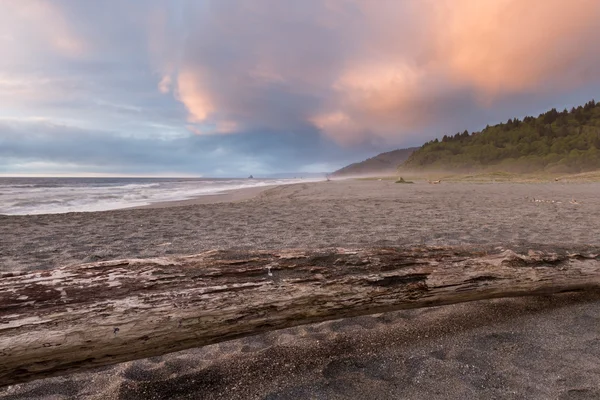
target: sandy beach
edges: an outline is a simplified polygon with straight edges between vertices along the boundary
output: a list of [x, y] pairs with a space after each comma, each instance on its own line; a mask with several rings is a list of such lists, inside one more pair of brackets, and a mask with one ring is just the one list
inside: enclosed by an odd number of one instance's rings
[[[87, 372], [0, 388], [1, 399], [292, 399], [305, 398], [326, 399], [459, 398], [600, 399], [600, 292], [517, 299], [504, 299], [360, 317], [293, 328]], [[600, 183], [547, 183], [543, 184], [489, 183], [396, 184], [386, 180], [345, 180], [251, 189], [171, 203], [161, 203], [139, 208], [101, 212], [22, 216], [0, 216], [0, 271], [47, 269], [63, 265], [102, 260], [192, 254], [211, 249], [366, 247], [429, 245], [527, 247], [580, 246], [600, 247]]]

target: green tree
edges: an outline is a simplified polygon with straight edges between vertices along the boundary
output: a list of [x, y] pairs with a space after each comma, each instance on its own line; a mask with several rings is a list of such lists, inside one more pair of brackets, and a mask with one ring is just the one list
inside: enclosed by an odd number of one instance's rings
[[470, 133], [466, 130], [452, 136], [444, 135], [441, 141], [435, 140], [427, 143], [420, 149], [414, 152], [405, 163], [404, 167], [462, 169], [486, 168], [495, 166], [515, 170], [533, 170], [546, 169], [553, 171], [581, 171], [600, 168], [600, 105], [593, 100], [583, 105], [559, 112], [554, 108], [536, 117], [527, 116], [521, 121], [517, 118], [508, 119], [506, 123], [502, 123], [492, 126], [487, 125], [482, 131]]

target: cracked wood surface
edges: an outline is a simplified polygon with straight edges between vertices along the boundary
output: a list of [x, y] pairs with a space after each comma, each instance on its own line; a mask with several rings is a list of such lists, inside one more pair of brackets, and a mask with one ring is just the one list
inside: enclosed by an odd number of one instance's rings
[[334, 319], [402, 309], [436, 306], [485, 299], [600, 289], [600, 256], [596, 252], [530, 251], [520, 254], [509, 250], [497, 249], [485, 251], [466, 248], [410, 248], [406, 249], [344, 249], [264, 251], [211, 251], [192, 256], [148, 259], [132, 259], [98, 262], [43, 271], [0, 274], [0, 386], [158, 355], [282, 328]]

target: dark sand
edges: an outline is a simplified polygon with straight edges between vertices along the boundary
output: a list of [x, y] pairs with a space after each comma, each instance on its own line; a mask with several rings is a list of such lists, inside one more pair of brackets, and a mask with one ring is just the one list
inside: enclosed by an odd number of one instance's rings
[[[299, 327], [106, 368], [97, 371], [38, 381], [0, 389], [0, 398], [88, 399], [213, 399], [326, 399], [455, 398], [600, 399], [600, 292], [517, 299], [505, 299], [368, 316]], [[270, 188], [244, 200], [172, 207], [38, 216], [0, 217], [0, 266], [1, 270], [47, 268], [64, 264], [125, 257], [149, 257], [170, 254], [189, 254], [213, 248], [246, 248], [400, 246], [415, 244], [444, 245], [560, 246], [585, 245], [600, 247], [600, 184], [429, 184], [399, 185], [389, 181], [335, 181]], [[529, 201], [532, 197], [556, 203]]]
[[201, 196], [192, 199], [169, 201], [153, 203], [148, 205], [133, 207], [130, 209], [148, 209], [178, 207], [192, 205], [211, 204], [227, 202], [238, 202], [252, 199], [264, 191], [274, 187], [275, 185], [269, 185], [271, 186], [255, 187], [233, 190], [222, 193]]

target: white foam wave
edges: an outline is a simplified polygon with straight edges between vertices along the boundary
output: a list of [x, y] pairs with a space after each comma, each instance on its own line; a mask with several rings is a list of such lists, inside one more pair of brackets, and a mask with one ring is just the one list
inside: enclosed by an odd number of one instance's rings
[[248, 180], [233, 179], [231, 180], [162, 180], [158, 182], [89, 182], [73, 184], [72, 182], [62, 185], [54, 183], [50, 186], [24, 183], [24, 184], [0, 185], [0, 214], [11, 215], [42, 214], [77, 212], [104, 211], [151, 204], [157, 202], [184, 200], [206, 195], [213, 195], [239, 189], [296, 183], [300, 182], [317, 181], [321, 179], [278, 179], [262, 180], [258, 179]]

